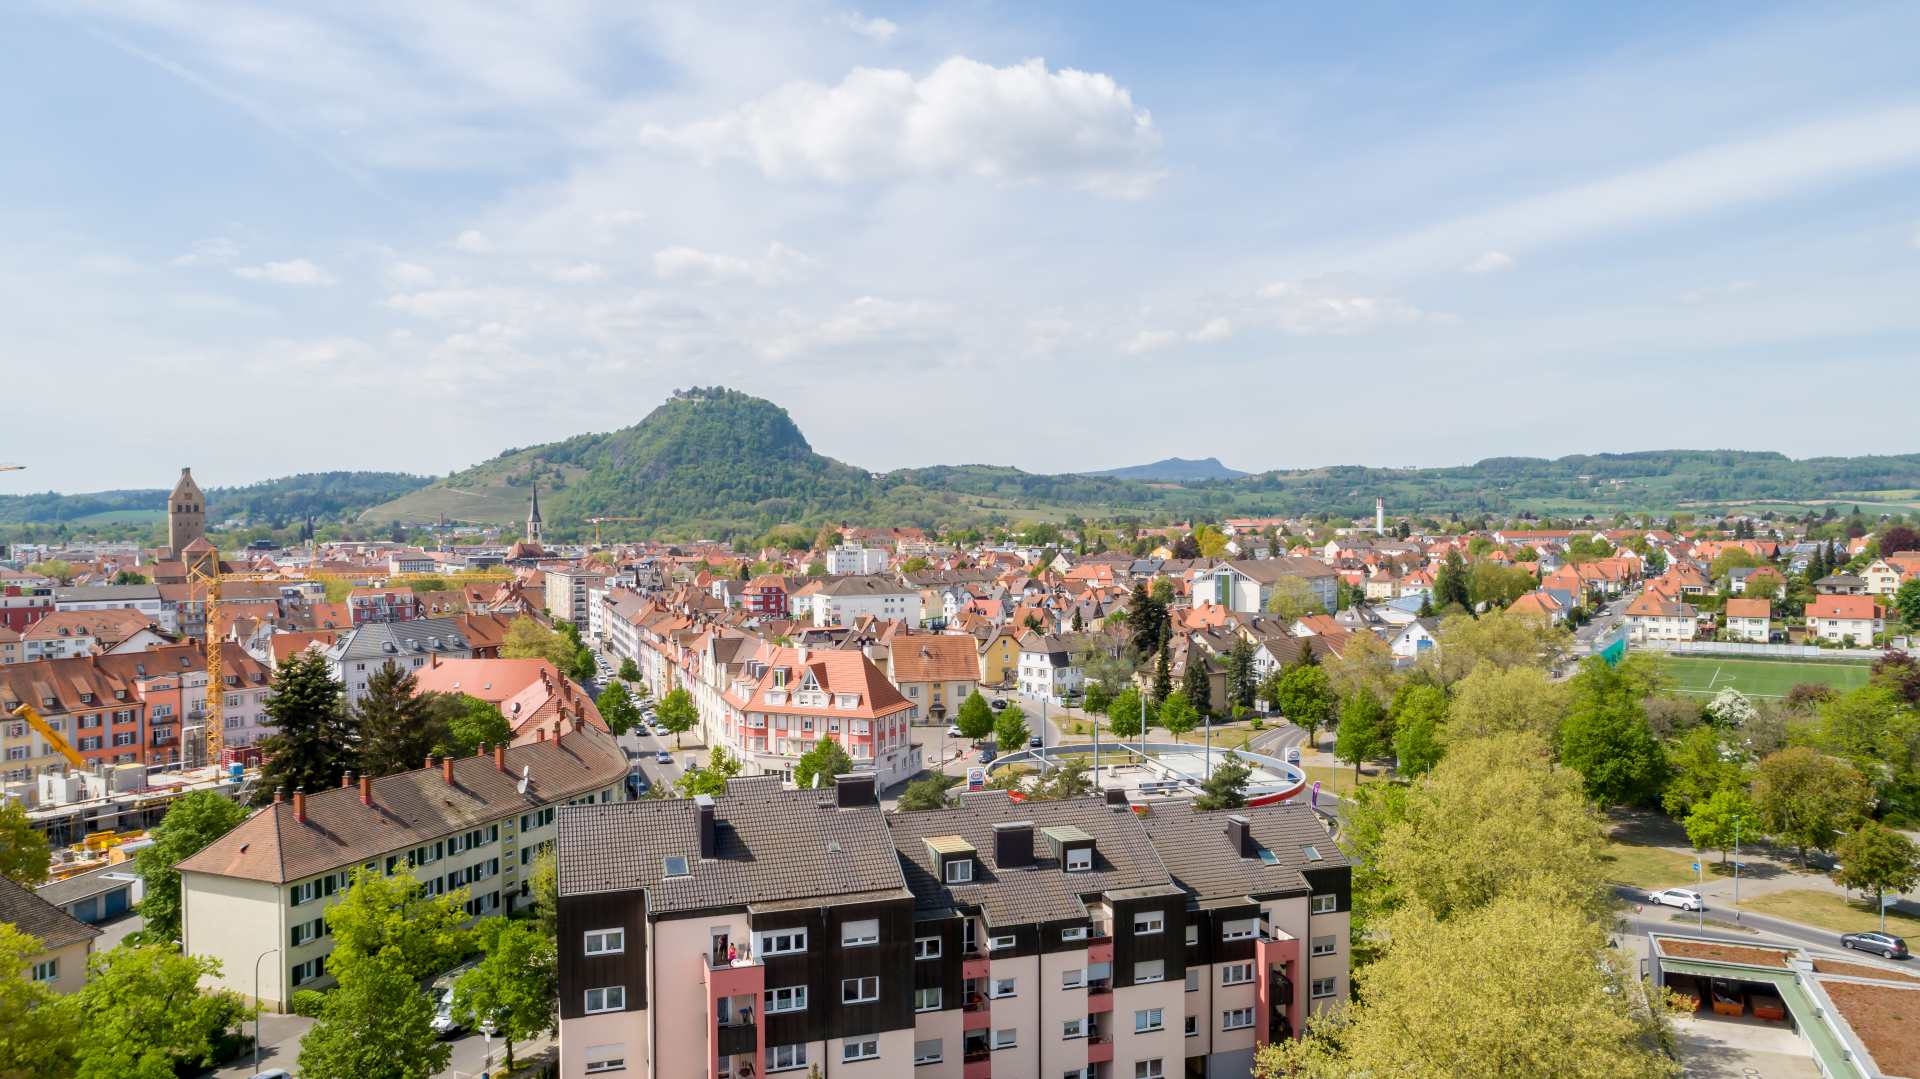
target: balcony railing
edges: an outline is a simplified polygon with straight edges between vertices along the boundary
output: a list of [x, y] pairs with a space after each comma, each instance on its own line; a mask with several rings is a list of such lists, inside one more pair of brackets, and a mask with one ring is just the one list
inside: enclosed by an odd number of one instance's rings
[[975, 993], [967, 996], [963, 1004], [963, 1012], [978, 1012], [987, 1010], [989, 1006], [988, 1000], [984, 995]]
[[963, 1062], [968, 1063], [984, 1062], [991, 1059], [991, 1050], [988, 1046], [969, 1048], [963, 1051]]

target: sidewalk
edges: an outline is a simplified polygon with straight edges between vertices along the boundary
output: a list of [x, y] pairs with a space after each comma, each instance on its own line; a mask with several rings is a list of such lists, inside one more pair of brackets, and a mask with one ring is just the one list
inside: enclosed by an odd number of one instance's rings
[[[1736, 883], [1730, 867], [1721, 875], [1719, 851], [1695, 851], [1679, 823], [1656, 811], [1631, 811], [1612, 815], [1611, 837], [1621, 842], [1657, 848], [1702, 864], [1702, 877], [1681, 886], [1700, 892], [1706, 898], [1731, 904]], [[1817, 891], [1848, 899], [1860, 899], [1860, 894], [1835, 884], [1821, 866], [1824, 860], [1818, 855], [1810, 856], [1810, 867], [1802, 868], [1795, 852], [1767, 845], [1743, 846], [1738, 859], [1744, 867], [1739, 874], [1738, 884], [1741, 900], [1787, 891]], [[1920, 917], [1920, 904], [1908, 895], [1898, 899], [1887, 908]]]

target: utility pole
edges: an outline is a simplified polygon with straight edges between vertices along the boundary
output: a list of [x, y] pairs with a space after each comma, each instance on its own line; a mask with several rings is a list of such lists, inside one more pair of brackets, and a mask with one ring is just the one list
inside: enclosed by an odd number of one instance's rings
[[1733, 901], [1736, 907], [1739, 905], [1739, 890], [1741, 865], [1740, 856], [1740, 843], [1743, 818], [1735, 817], [1734, 867], [1734, 888]]

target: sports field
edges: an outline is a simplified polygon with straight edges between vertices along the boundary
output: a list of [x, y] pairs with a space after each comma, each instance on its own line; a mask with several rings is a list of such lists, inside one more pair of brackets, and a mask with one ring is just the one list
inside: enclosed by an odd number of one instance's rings
[[1717, 656], [1665, 656], [1660, 665], [1679, 693], [1710, 697], [1729, 686], [1752, 698], [1781, 698], [1796, 684], [1819, 682], [1842, 692], [1867, 683], [1870, 668], [1867, 664], [1846, 662], [1749, 659]]

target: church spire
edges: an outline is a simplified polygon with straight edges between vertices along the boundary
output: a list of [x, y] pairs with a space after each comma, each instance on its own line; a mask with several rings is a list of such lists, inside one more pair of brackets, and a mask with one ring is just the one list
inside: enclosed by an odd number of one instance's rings
[[525, 539], [527, 543], [537, 545], [541, 543], [541, 532], [542, 520], [538, 500], [537, 482], [533, 484], [529, 512], [527, 520]]

